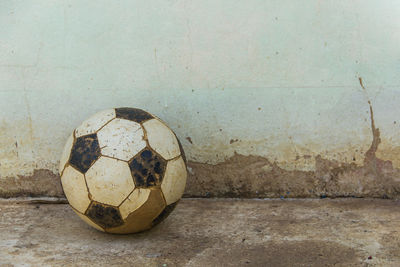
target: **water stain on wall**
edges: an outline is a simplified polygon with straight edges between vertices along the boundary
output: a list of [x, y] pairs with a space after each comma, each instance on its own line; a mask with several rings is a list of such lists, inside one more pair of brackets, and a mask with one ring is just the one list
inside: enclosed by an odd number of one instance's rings
[[[220, 197], [285, 197], [368, 197], [395, 198], [400, 196], [400, 170], [394, 167], [391, 160], [384, 160], [377, 157], [378, 148], [381, 141], [379, 129], [375, 125], [372, 103], [368, 100], [370, 111], [372, 138], [372, 143], [364, 155], [363, 165], [359, 165], [353, 162], [347, 163], [326, 159], [319, 155], [315, 156], [315, 170], [311, 171], [291, 170], [283, 169], [275, 162], [260, 156], [244, 156], [237, 153], [226, 161], [215, 165], [193, 162], [189, 162], [190, 177], [185, 195], [190, 197], [207, 196]], [[365, 90], [361, 76], [359, 80], [361, 87]]]
[[[375, 125], [373, 109], [371, 102], [368, 97], [369, 110], [371, 125], [372, 141], [365, 153], [360, 154], [362, 157], [344, 162], [330, 158], [320, 154], [314, 156], [308, 155], [298, 156], [293, 160], [314, 165], [310, 170], [285, 168], [281, 163], [269, 158], [257, 155], [244, 155], [237, 153], [224, 161], [215, 164], [193, 161], [188, 161], [188, 170], [189, 174], [187, 186], [184, 196], [189, 197], [243, 197], [256, 198], [277, 197], [281, 198], [294, 197], [361, 197], [394, 198], [400, 197], [400, 170], [397, 165], [392, 163], [398, 158], [398, 153], [392, 153], [395, 149], [388, 144], [380, 148], [381, 138], [379, 129]], [[58, 175], [47, 169], [36, 169], [32, 175], [13, 177], [0, 177], [0, 197], [35, 196], [51, 196], [62, 197], [63, 193]], [[367, 93], [361, 77], [359, 79], [360, 87]], [[392, 155], [389, 160], [382, 159], [382, 155]], [[239, 139], [230, 139], [229, 144], [234, 144]], [[188, 143], [193, 144], [191, 138], [187, 137]], [[15, 149], [19, 144], [15, 143]]]
[[[244, 197], [255, 198], [278, 197], [282, 198], [291, 197], [361, 197], [396, 198], [400, 197], [400, 170], [394, 167], [391, 161], [378, 158], [376, 154], [381, 141], [379, 129], [375, 127], [372, 105], [370, 105], [372, 140], [370, 147], [365, 153], [362, 166], [353, 162], [347, 163], [325, 158], [318, 154], [315, 158], [315, 170], [308, 171], [283, 169], [275, 162], [261, 156], [251, 155], [247, 156], [235, 153], [232, 157], [221, 163], [211, 164], [188, 161], [189, 177], [184, 197]], [[36, 170], [32, 176], [7, 177], [0, 179], [0, 197], [29, 196], [63, 196], [58, 175], [54, 174], [49, 170]]]
[[29, 197], [43, 196], [56, 197], [60, 197], [64, 196], [63, 191], [61, 185], [60, 178], [58, 174], [54, 174], [52, 171], [44, 169], [38, 169], [34, 170], [33, 174], [29, 176], [7, 177], [0, 177], [0, 197]]

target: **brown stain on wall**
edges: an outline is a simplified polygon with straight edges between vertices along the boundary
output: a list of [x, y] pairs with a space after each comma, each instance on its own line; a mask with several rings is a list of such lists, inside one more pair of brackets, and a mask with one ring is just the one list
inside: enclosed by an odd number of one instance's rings
[[[372, 142], [364, 157], [363, 165], [359, 166], [354, 163], [347, 163], [326, 159], [319, 155], [315, 157], [315, 171], [303, 171], [297, 170], [289, 171], [279, 167], [277, 163], [260, 156], [244, 156], [237, 153], [226, 161], [215, 165], [200, 163], [189, 161], [188, 165], [190, 172], [188, 183], [185, 193], [187, 197], [246, 197], [266, 198], [284, 197], [361, 197], [394, 198], [400, 197], [400, 169], [394, 168], [391, 161], [378, 158], [376, 153], [381, 142], [380, 131], [375, 125], [372, 103], [368, 100], [371, 122]], [[362, 89], [366, 90], [360, 76], [359, 81]]]
[[[289, 171], [279, 167], [277, 163], [273, 162], [266, 158], [261, 156], [235, 154], [225, 161], [214, 165], [190, 161], [188, 162], [189, 176], [184, 197], [231, 197], [254, 198], [271, 198], [288, 197], [292, 198], [323, 197], [359, 197], [400, 198], [400, 170], [392, 166], [391, 162], [377, 158], [374, 152], [374, 143], [371, 150], [367, 150], [363, 165], [359, 166], [354, 163], [346, 163], [325, 159], [320, 155], [315, 158], [315, 171], [303, 171], [297, 170]], [[0, 197], [43, 196], [62, 197], [63, 193], [58, 175], [53, 173], [49, 170], [41, 169], [35, 170], [32, 176], [7, 177], [0, 179]]]
[[232, 144], [239, 141], [238, 139], [231, 139], [229, 143]]
[[[400, 169], [393, 167], [392, 161], [378, 158], [377, 153], [381, 141], [379, 129], [375, 127], [374, 115], [371, 101], [368, 100], [371, 124], [372, 140], [370, 147], [365, 153], [362, 165], [329, 159], [317, 154], [315, 158], [315, 170], [311, 171], [295, 170], [287, 170], [280, 167], [278, 163], [264, 157], [252, 155], [247, 156], [235, 153], [232, 157], [218, 164], [212, 164], [188, 161], [189, 175], [184, 197], [226, 197], [259, 198], [281, 198], [334, 197], [359, 197], [400, 198]], [[0, 197], [43, 196], [62, 197], [63, 193], [58, 175], [46, 169], [34, 170], [33, 175], [29, 176], [8, 177], [0, 178]], [[360, 86], [365, 90], [361, 77], [359, 77]], [[238, 140], [231, 140], [230, 144]], [[312, 156], [303, 156], [308, 158]]]
[[59, 175], [55, 174], [51, 171], [46, 169], [38, 169], [34, 170], [33, 174], [29, 176], [7, 177], [0, 177], [0, 197], [6, 198], [13, 197], [36, 197], [40, 196], [59, 197], [64, 197]]
[[[352, 163], [347, 163], [324, 158], [320, 155], [315, 157], [315, 171], [287, 170], [279, 167], [277, 163], [265, 157], [252, 155], [247, 156], [235, 153], [232, 157], [223, 162], [216, 164], [201, 163], [192, 161], [188, 162], [189, 175], [184, 197], [231, 197], [254, 198], [273, 198], [342, 197], [400, 198], [400, 169], [394, 168], [391, 161], [379, 159], [376, 155], [380, 142], [380, 133], [374, 122], [372, 106], [370, 106], [372, 139], [371, 145], [365, 153], [362, 166]], [[29, 176], [8, 177], [0, 179], [0, 197], [37, 196], [50, 196], [59, 197], [63, 196], [59, 176], [49, 170], [42, 169], [34, 171], [33, 175]]]
[[189, 161], [190, 174], [184, 197], [237, 197], [260, 198], [271, 198], [286, 197], [295, 198], [318, 197], [361, 197], [394, 198], [400, 197], [400, 170], [393, 168], [391, 162], [380, 160], [374, 155], [367, 157], [363, 166], [358, 166], [353, 163], [341, 163], [334, 160], [325, 159], [320, 156], [315, 157], [316, 171], [289, 171], [281, 168], [275, 163], [261, 156], [247, 156], [236, 154], [224, 162], [215, 165], [193, 162]]

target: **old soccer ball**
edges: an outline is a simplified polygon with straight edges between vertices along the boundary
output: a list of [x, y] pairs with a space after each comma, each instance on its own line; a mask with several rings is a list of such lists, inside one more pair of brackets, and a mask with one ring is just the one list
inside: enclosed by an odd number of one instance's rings
[[182, 196], [186, 183], [187, 173], [185, 156], [181, 145], [175, 134], [158, 118], [140, 109], [132, 108], [117, 108], [103, 111], [96, 114], [85, 121], [73, 131], [66, 144], [60, 162], [61, 183], [65, 194], [74, 211], [87, 223], [97, 229], [105, 232], [123, 234], [143, 231], [148, 229], [165, 219], [175, 207]]

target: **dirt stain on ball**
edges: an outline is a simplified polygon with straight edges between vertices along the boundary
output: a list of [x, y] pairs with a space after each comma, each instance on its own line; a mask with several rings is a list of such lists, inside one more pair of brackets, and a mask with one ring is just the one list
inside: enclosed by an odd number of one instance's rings
[[116, 227], [124, 224], [124, 221], [123, 221], [121, 216], [119, 210], [115, 207], [101, 203], [96, 202], [92, 202], [88, 209], [86, 213], [87, 216], [95, 222], [95, 223], [104, 228], [107, 228]]
[[146, 188], [160, 185], [165, 172], [166, 166], [166, 161], [159, 155], [154, 151], [148, 148], [146, 148], [137, 155], [129, 162], [130, 171], [135, 182], [136, 187], [142, 188]]
[[70, 165], [71, 165], [84, 174], [90, 167], [101, 155], [100, 149], [97, 137], [97, 134], [91, 134], [77, 138], [73, 145], [69, 161]]
[[116, 117], [119, 118], [130, 120], [139, 123], [141, 123], [147, 120], [154, 118], [151, 114], [143, 110], [135, 108], [121, 107], [123, 108], [117, 108], [115, 109], [116, 113]]

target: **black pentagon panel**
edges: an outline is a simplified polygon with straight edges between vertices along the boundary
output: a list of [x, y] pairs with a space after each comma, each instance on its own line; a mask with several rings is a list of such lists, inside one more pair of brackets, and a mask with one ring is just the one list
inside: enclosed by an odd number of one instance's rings
[[174, 210], [176, 206], [179, 201], [176, 202], [166, 206], [162, 212], [153, 220], [152, 224], [153, 226], [159, 224], [161, 222], [170, 215], [170, 213]]
[[76, 140], [72, 147], [69, 162], [71, 165], [84, 174], [90, 167], [100, 156], [101, 154], [97, 136], [96, 134], [89, 134], [91, 135], [82, 136], [76, 139]]
[[182, 157], [185, 164], [186, 165], [187, 163], [185, 154], [181, 143], [177, 136], [176, 135], [176, 139], [177, 139], [180, 150], [180, 153]]
[[120, 118], [130, 120], [139, 123], [146, 121], [150, 119], [154, 118], [151, 114], [143, 110], [135, 108], [130, 108], [124, 107], [122, 108], [117, 108], [115, 109], [116, 113], [116, 118]]
[[104, 228], [110, 228], [120, 226], [124, 224], [124, 222], [117, 208], [112, 206], [96, 202], [92, 202], [86, 212], [86, 215], [95, 222], [95, 223]]
[[164, 159], [153, 150], [146, 147], [145, 149], [140, 152], [133, 158], [129, 161], [129, 165], [131, 172], [132, 176], [134, 179], [136, 187], [142, 188], [146, 188], [160, 185], [162, 181], [165, 171], [167, 163]]

